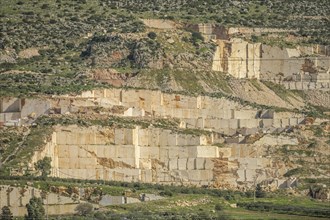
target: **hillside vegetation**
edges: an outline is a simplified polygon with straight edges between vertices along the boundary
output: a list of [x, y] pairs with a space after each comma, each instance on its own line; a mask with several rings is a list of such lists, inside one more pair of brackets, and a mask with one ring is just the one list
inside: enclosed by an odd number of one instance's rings
[[[292, 33], [298, 37], [302, 37], [302, 42], [309, 43], [329, 44], [329, 5], [326, 0], [316, 0], [312, 3], [306, 0], [292, 1], [259, 1], [255, 0], [241, 1], [140, 1], [136, 0], [130, 1], [93, 1], [89, 0], [69, 1], [63, 0], [31, 1], [15, 0], [11, 1], [1, 0], [0, 17], [0, 75], [1, 96], [30, 95], [35, 93], [54, 94], [60, 94], [79, 91], [103, 86], [91, 79], [92, 70], [99, 68], [108, 68], [115, 69], [116, 77], [121, 79], [137, 75], [142, 72], [142, 78], [146, 78], [142, 70], [149, 69], [179, 69], [179, 71], [189, 72], [196, 69], [209, 70], [214, 50], [212, 43], [204, 43], [201, 37], [188, 31], [182, 30], [176, 33], [152, 32], [145, 27], [140, 18], [162, 18], [170, 19], [183, 23], [216, 23], [227, 26], [266, 27], [286, 28], [299, 31]], [[189, 78], [181, 78], [174, 79], [180, 84]], [[161, 87], [171, 89], [164, 79]], [[13, 88], [7, 85], [18, 85]], [[134, 87], [137, 83], [129, 83]], [[115, 71], [109, 70], [111, 75]], [[41, 85], [40, 81], [47, 83]]]

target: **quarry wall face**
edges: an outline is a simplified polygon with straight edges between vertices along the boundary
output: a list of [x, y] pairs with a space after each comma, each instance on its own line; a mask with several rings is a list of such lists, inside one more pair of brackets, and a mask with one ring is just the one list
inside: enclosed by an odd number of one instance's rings
[[43, 199], [44, 206], [46, 210], [48, 215], [62, 215], [71, 214], [75, 213], [75, 209], [79, 203], [79, 200], [75, 200], [69, 197], [62, 196], [54, 193], [45, 193], [41, 190], [33, 187], [28, 186], [22, 187], [14, 187], [6, 185], [0, 185], [0, 207], [8, 206], [15, 217], [18, 216], [24, 216], [27, 212], [26, 205], [32, 197], [38, 197]]
[[[56, 96], [46, 99], [22, 99], [2, 100], [3, 111], [0, 114], [0, 122], [9, 123], [13, 120], [13, 123], [32, 123], [34, 119], [44, 114], [61, 114], [86, 112], [91, 108], [101, 107], [105, 109], [110, 109], [114, 107], [119, 107], [123, 110], [106, 114], [124, 117], [146, 117], [175, 118], [181, 122], [181, 128], [195, 128], [211, 130], [225, 134], [231, 134], [236, 133], [237, 129], [249, 129], [254, 131], [281, 128], [298, 125], [305, 120], [303, 114], [287, 113], [290, 115], [278, 117], [279, 113], [274, 114], [271, 110], [260, 110], [252, 108], [224, 98], [214, 98], [206, 96], [200, 96], [194, 97], [177, 94], [169, 94], [158, 91], [138, 90], [108, 89], [87, 91], [77, 96]], [[10, 103], [23, 103], [25, 104], [13, 109]]]
[[[287, 137], [278, 138], [270, 135], [260, 140], [256, 145], [234, 144], [223, 147], [216, 146], [214, 137], [206, 135], [191, 135], [176, 133], [170, 130], [165, 130], [157, 128], [148, 128], [144, 129], [137, 127], [133, 129], [123, 128], [100, 127], [96, 126], [88, 127], [71, 126], [56, 126], [52, 135], [51, 141], [47, 143], [44, 149], [35, 153], [31, 162], [31, 167], [39, 160], [47, 156], [52, 158], [51, 164], [52, 168], [51, 177], [106, 180], [183, 185], [212, 186], [236, 189], [243, 186], [248, 187], [253, 185], [254, 178], [258, 175], [259, 181], [277, 177], [280, 184], [286, 180], [279, 177], [287, 171], [283, 162], [276, 158], [270, 158], [265, 155], [265, 147], [261, 147], [266, 143], [275, 145], [283, 143], [290, 145], [297, 144], [297, 140], [292, 140]], [[260, 170], [264, 171], [261, 175]]]
[[[253, 78], [265, 80], [270, 80], [276, 82], [288, 81], [299, 82], [310, 82], [327, 84], [326, 88], [329, 88], [330, 79], [330, 75], [329, 71], [330, 67], [330, 60], [328, 59], [327, 52], [318, 48], [322, 46], [309, 47], [283, 48], [257, 43], [250, 43], [241, 39], [235, 38], [228, 40], [217, 40], [218, 46], [214, 55], [212, 70], [217, 71], [226, 72], [237, 78]], [[296, 75], [300, 76], [305, 75], [310, 75], [310, 78], [303, 78], [295, 79]], [[303, 89], [308, 89], [307, 87]]]
[[[144, 128], [139, 127], [131, 128], [106, 127], [92, 126], [88, 127], [70, 126], [56, 126], [50, 140], [41, 151], [36, 151], [30, 164], [32, 169], [35, 162], [47, 156], [52, 158], [51, 164], [52, 168], [51, 176], [65, 178], [112, 180], [120, 181], [203, 186], [203, 185], [236, 189], [242, 187], [251, 187], [257, 174], [259, 181], [276, 178], [278, 184], [286, 180], [281, 178], [287, 169], [281, 159], [269, 157], [265, 152], [266, 145], [271, 143], [275, 145], [283, 143], [288, 144], [297, 144], [275, 136], [271, 136], [255, 145], [244, 144], [244, 136], [240, 136], [224, 139], [221, 134], [237, 135], [238, 130], [242, 135], [259, 134], [300, 124], [304, 119], [303, 115], [295, 113], [278, 113], [271, 110], [260, 110], [243, 106], [236, 102], [222, 98], [215, 98], [204, 96], [193, 97], [177, 94], [169, 94], [158, 91], [111, 89], [101, 89], [83, 92], [80, 96], [54, 96], [48, 99], [24, 100], [25, 104], [17, 109], [10, 109], [11, 103], [22, 103], [21, 99], [2, 102], [2, 111], [7, 113], [11, 111], [18, 110], [25, 115], [31, 114], [32, 109], [36, 115], [47, 112], [55, 111], [51, 114], [75, 114], [90, 108], [101, 107], [108, 109], [118, 106], [123, 108], [123, 112], [106, 114], [128, 118], [132, 117], [153, 118], [175, 118], [180, 122], [178, 126], [182, 128], [198, 128], [213, 131], [208, 135], [192, 135], [154, 127]], [[32, 107], [36, 103], [41, 103], [35, 112]]]

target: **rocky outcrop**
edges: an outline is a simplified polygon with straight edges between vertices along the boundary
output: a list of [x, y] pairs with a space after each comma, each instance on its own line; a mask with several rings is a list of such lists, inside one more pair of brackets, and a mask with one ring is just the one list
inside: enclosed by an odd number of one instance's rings
[[42, 198], [44, 206], [48, 215], [62, 215], [73, 214], [75, 213], [75, 209], [79, 203], [79, 199], [75, 199], [70, 197], [60, 195], [55, 193], [51, 193], [29, 186], [20, 187], [16, 187], [5, 185], [0, 185], [0, 206], [6, 206], [10, 207], [11, 211], [15, 217], [18, 216], [24, 216], [27, 212], [26, 205], [32, 197]]
[[319, 45], [293, 48], [282, 48], [275, 46], [271, 46], [259, 43], [252, 43], [236, 38], [232, 38], [228, 40], [217, 40], [218, 45], [213, 58], [212, 70], [217, 71], [225, 72], [239, 79], [250, 78], [254, 78], [268, 81], [272, 81], [284, 85], [287, 89], [300, 90], [314, 90], [316, 89], [329, 90], [330, 86], [330, 63], [328, 57], [328, 51], [327, 47]]
[[[255, 176], [258, 175], [258, 181], [276, 177], [274, 173], [279, 177], [285, 173], [284, 164], [277, 158], [264, 158], [265, 152], [264, 143], [257, 143], [253, 145], [233, 145], [223, 148], [212, 145], [213, 136], [197, 135], [188, 135], [172, 132], [168, 130], [153, 128], [142, 129], [138, 127], [132, 129], [97, 127], [97, 126], [85, 128], [76, 126], [56, 126], [52, 139], [46, 146], [44, 150], [35, 153], [31, 163], [32, 164], [45, 156], [52, 157], [52, 169], [51, 176], [65, 178], [89, 179], [123, 181], [134, 181], [139, 182], [184, 185], [212, 185], [224, 188], [236, 188], [242, 186], [249, 187], [254, 181]], [[280, 144], [276, 137], [272, 137], [275, 145]], [[259, 170], [263, 170], [262, 175]]]
[[159, 19], [141, 19], [146, 26], [150, 28], [160, 29], [171, 30], [175, 29], [180, 25], [171, 20]]

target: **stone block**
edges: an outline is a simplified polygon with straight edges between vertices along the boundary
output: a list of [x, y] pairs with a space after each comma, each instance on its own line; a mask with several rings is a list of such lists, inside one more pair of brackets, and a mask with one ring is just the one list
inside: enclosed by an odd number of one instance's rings
[[261, 122], [262, 127], [261, 125], [262, 128], [267, 128], [272, 127], [274, 120], [272, 119], [262, 119]]
[[229, 128], [233, 129], [237, 129], [238, 127], [238, 120], [236, 119], [229, 119]]
[[189, 159], [185, 158], [180, 158], [176, 161], [178, 161], [178, 169], [181, 170], [186, 170], [187, 168], [187, 160]]
[[179, 146], [186, 146], [187, 144], [187, 142], [186, 135], [181, 134], [177, 134], [176, 145]]
[[151, 159], [141, 159], [140, 157], [139, 164], [140, 169], [145, 170], [143, 169], [147, 170], [151, 170], [152, 168], [152, 166]]
[[250, 135], [252, 134], [256, 134], [259, 130], [259, 128], [241, 128], [237, 130], [238, 133], [244, 136]]
[[205, 165], [204, 163], [205, 167], [204, 165], [205, 170], [212, 170], [214, 168], [214, 164], [212, 160], [213, 159], [206, 158], [205, 161]]
[[188, 158], [189, 156], [189, 150], [188, 148], [190, 147], [179, 147], [178, 145], [178, 157], [181, 158]]
[[141, 181], [144, 182], [148, 183], [152, 183], [153, 180], [152, 175], [153, 177], [152, 172], [152, 170], [142, 170], [141, 173]]
[[197, 146], [190, 146], [192, 147], [188, 147], [188, 150], [189, 158], [196, 158], [197, 156]]
[[0, 107], [1, 107], [0, 111], [1, 113], [6, 112], [20, 112], [21, 110], [21, 99], [15, 98], [3, 98], [1, 99], [0, 100]]
[[[136, 162], [135, 158], [131, 158], [132, 157], [128, 158], [111, 158], [113, 161], [118, 162], [124, 164], [125, 168], [127, 165], [133, 168], [135, 167], [135, 162]], [[119, 165], [118, 167], [120, 167]]]
[[187, 170], [192, 170], [196, 169], [195, 162], [195, 158], [188, 158], [187, 161]]
[[160, 156], [160, 147], [149, 147], [151, 148], [150, 153], [150, 157], [153, 158], [159, 158]]
[[220, 122], [220, 127], [218, 128], [222, 128], [226, 129], [230, 127], [230, 124], [228, 119], [222, 119]]
[[201, 170], [205, 169], [205, 158], [196, 158], [195, 161], [195, 166], [197, 170]]
[[21, 113], [19, 112], [7, 112], [5, 113], [0, 113], [0, 122], [6, 122], [14, 120], [19, 120], [21, 117]]
[[252, 128], [259, 127], [259, 119], [239, 119], [238, 122], [238, 127], [241, 128], [245, 127], [246, 128]]
[[151, 158], [151, 147], [140, 147], [140, 156], [138, 156], [142, 159], [147, 159]]
[[235, 172], [237, 172], [238, 177], [237, 181], [241, 182], [245, 182], [246, 180], [246, 173], [244, 169], [239, 169]]
[[148, 139], [149, 146], [156, 147], [154, 146], [158, 146], [160, 145], [159, 138], [159, 130], [157, 129], [152, 129], [154, 130], [149, 130], [149, 141]]
[[282, 126], [281, 119], [273, 119], [273, 127], [277, 128], [281, 128]]
[[93, 167], [95, 167], [97, 164], [97, 159], [95, 158], [84, 158], [82, 159], [77, 160], [79, 161], [73, 162], [75, 161], [71, 159], [70, 162], [70, 168], [79, 169], [87, 169]]
[[169, 147], [168, 158], [179, 158], [179, 148], [175, 146], [176, 147]]
[[38, 117], [41, 115], [48, 113], [48, 111], [50, 108], [50, 101], [42, 99], [25, 99], [24, 101], [24, 105], [22, 105], [21, 110], [21, 117], [26, 117], [32, 114], [34, 114], [34, 117]]
[[160, 159], [164, 158], [165, 159], [169, 158], [169, 154], [170, 148], [168, 147], [163, 147], [159, 148], [159, 157]]
[[186, 145], [189, 146], [195, 146], [200, 144], [200, 137], [198, 136], [187, 135], [186, 138]]
[[132, 145], [123, 145], [121, 146], [116, 146], [117, 150], [116, 148], [116, 157], [119, 158], [135, 158], [135, 147]]
[[296, 82], [296, 87], [297, 89], [302, 90], [303, 88], [303, 83], [301, 82]]
[[[228, 158], [232, 156], [235, 156], [230, 152], [232, 152], [232, 148], [218, 148], [219, 156], [222, 158]], [[234, 147], [233, 150], [235, 149]]]
[[313, 90], [316, 89], [316, 82], [310, 82], [309, 87], [309, 89]]
[[69, 151], [69, 147], [65, 145], [57, 145], [58, 153], [57, 157], [58, 156], [60, 158], [68, 158], [70, 157], [69, 154], [70, 156]]
[[289, 119], [288, 118], [285, 118], [281, 119], [281, 127], [286, 127], [290, 125], [289, 123]]
[[[93, 151], [89, 151], [88, 146], [89, 145], [84, 145], [76, 148], [73, 149], [78, 149], [78, 158], [92, 158], [94, 156], [95, 158], [95, 155], [93, 155]], [[89, 144], [91, 150], [93, 150], [92, 146], [90, 145]]]
[[256, 169], [261, 168], [258, 165], [258, 159], [260, 158], [239, 158], [238, 160], [241, 168], [252, 169]]
[[250, 182], [254, 181], [255, 178], [257, 174], [256, 175], [256, 170], [254, 169], [246, 169], [245, 173], [246, 171], [246, 179], [249, 183]]
[[172, 138], [174, 137], [171, 137], [173, 135], [169, 134], [172, 133], [168, 130], [162, 130], [164, 131], [160, 131], [159, 136], [159, 142], [160, 146], [168, 146], [170, 145], [169, 142], [170, 137]]
[[61, 169], [66, 169], [70, 168], [70, 160], [72, 159], [68, 158], [60, 158], [59, 157], [58, 162], [60, 165]]
[[178, 168], [178, 159], [169, 159], [168, 162], [168, 169], [171, 170], [177, 170]]
[[216, 146], [198, 146], [196, 147], [197, 153], [197, 157], [210, 158], [218, 157], [218, 147]]
[[233, 113], [233, 118], [236, 119], [255, 119], [257, 114], [258, 113], [254, 110], [234, 110]]
[[212, 180], [213, 176], [212, 171], [206, 170], [192, 170], [190, 171], [189, 172], [189, 181], [194, 181], [198, 182], [203, 181], [208, 181]]
[[67, 143], [67, 132], [57, 132], [56, 139], [56, 143], [59, 145], [66, 145]]
[[149, 137], [149, 130], [147, 129], [139, 129], [138, 132], [138, 145], [143, 146], [147, 146], [149, 145], [148, 141], [149, 141], [148, 135]]
[[213, 178], [213, 174], [212, 170], [201, 170], [200, 173], [201, 171], [200, 176], [201, 177], [200, 180], [201, 182], [205, 181], [208, 182], [212, 180]]
[[305, 118], [298, 118], [297, 121], [298, 124], [300, 124], [304, 122], [305, 120]]
[[298, 125], [298, 118], [289, 118], [289, 125], [292, 126]]
[[115, 129], [115, 143], [116, 145], [120, 145], [124, 144], [125, 135], [124, 133], [124, 129], [120, 129], [119, 128]]

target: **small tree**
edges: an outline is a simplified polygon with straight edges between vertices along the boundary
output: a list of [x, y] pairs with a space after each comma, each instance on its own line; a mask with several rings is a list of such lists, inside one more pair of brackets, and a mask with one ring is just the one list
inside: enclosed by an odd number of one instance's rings
[[26, 206], [28, 214], [26, 215], [25, 216], [25, 220], [37, 220], [44, 219], [45, 214], [45, 210], [42, 203], [42, 199], [40, 198], [32, 197], [29, 202]]
[[93, 206], [91, 204], [87, 203], [82, 203], [78, 205], [75, 209], [79, 215], [85, 216], [91, 213], [93, 209]]
[[157, 34], [154, 32], [149, 32], [148, 35], [149, 38], [154, 40], [155, 38], [156, 40]]
[[223, 211], [223, 208], [221, 204], [216, 204], [215, 207], [215, 211]]
[[4, 206], [2, 209], [2, 212], [0, 216], [0, 220], [11, 220], [13, 219], [13, 215], [11, 211], [8, 206]]
[[261, 184], [257, 184], [256, 189], [256, 193], [255, 191], [256, 197], [257, 198], [264, 198], [266, 196], [266, 192], [264, 191], [263, 190], [261, 186], [259, 185]]
[[37, 161], [37, 163], [35, 163], [35, 168], [41, 172], [41, 176], [43, 177], [47, 177], [50, 173], [51, 167], [51, 158], [49, 157], [45, 157], [41, 160]]
[[193, 44], [195, 44], [200, 41], [204, 41], [204, 39], [203, 35], [199, 32], [192, 32], [191, 40]]

